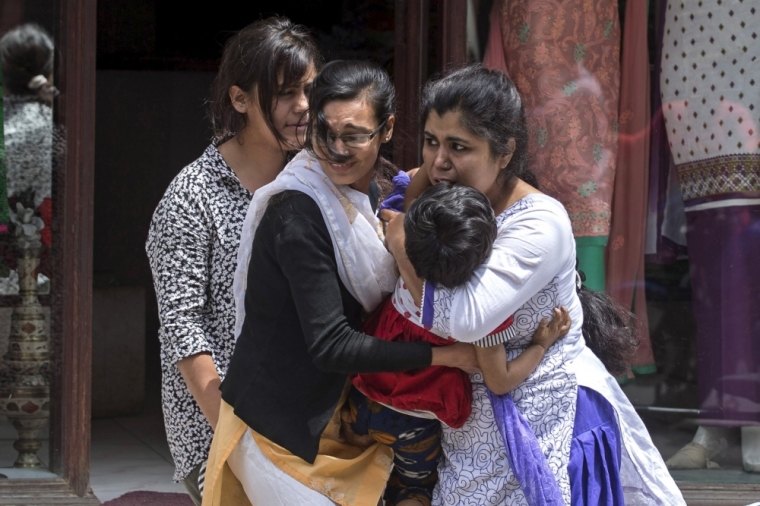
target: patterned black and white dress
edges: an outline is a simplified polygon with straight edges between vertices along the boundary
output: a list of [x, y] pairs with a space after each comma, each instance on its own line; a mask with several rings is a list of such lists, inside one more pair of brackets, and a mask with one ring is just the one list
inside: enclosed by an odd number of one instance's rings
[[50, 106], [38, 100], [36, 96], [26, 96], [12, 95], [4, 98], [4, 120], [7, 180], [7, 191], [9, 197], [17, 196], [28, 190], [33, 191], [34, 207], [39, 207], [45, 198], [51, 198], [52, 178], [52, 167], [54, 140], [53, 112]]
[[189, 391], [177, 367], [178, 360], [203, 352], [210, 352], [220, 376], [224, 378], [234, 346], [235, 305], [232, 294], [232, 284], [242, 226], [252, 195], [242, 184], [212, 143], [201, 157], [183, 169], [171, 183], [153, 215], [146, 247], [153, 275], [159, 308], [162, 375], [162, 401], [168, 442], [176, 467], [174, 480], [182, 480], [207, 457], [213, 435], [211, 428]]

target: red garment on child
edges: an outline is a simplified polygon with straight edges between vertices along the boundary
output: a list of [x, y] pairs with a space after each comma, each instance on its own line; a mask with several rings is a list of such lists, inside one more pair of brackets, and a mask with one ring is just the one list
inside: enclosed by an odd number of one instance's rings
[[[350, 376], [354, 386], [370, 399], [398, 409], [429, 411], [449, 427], [460, 428], [471, 414], [472, 389], [468, 374], [459, 369], [442, 366], [432, 366], [422, 369], [402, 372], [357, 374]], [[410, 316], [398, 313], [389, 296], [371, 316], [362, 329], [365, 333], [387, 341], [406, 342], [427, 342], [437, 346], [451, 345], [456, 342], [438, 336], [411, 321]]]

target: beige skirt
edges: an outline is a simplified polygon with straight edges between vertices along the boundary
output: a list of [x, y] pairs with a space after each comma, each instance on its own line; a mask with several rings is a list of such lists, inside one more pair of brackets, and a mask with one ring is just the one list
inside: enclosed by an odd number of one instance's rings
[[[235, 415], [231, 406], [222, 401], [219, 420], [210, 452], [207, 468], [202, 506], [218, 506], [234, 504], [244, 506], [270, 506], [270, 504], [253, 504], [259, 494], [246, 494], [246, 490], [267, 490], [279, 496], [277, 503], [288, 504], [291, 497], [298, 505], [303, 503], [299, 490], [303, 486], [320, 494], [341, 506], [376, 506], [386, 485], [392, 466], [392, 449], [377, 443], [364, 450], [347, 444], [340, 439], [340, 409], [347, 395], [347, 388], [333, 416], [322, 435], [318, 455], [314, 464], [310, 464], [252, 430]], [[260, 451], [261, 455], [252, 455], [247, 461], [249, 466], [263, 455], [266, 459], [260, 473], [247, 472], [241, 477], [246, 483], [241, 482], [230, 467], [230, 458], [234, 451], [235, 460], [239, 460], [239, 448], [248, 448], [244, 451]], [[248, 430], [255, 445], [249, 441], [238, 447]], [[282, 472], [265, 471], [269, 462]]]

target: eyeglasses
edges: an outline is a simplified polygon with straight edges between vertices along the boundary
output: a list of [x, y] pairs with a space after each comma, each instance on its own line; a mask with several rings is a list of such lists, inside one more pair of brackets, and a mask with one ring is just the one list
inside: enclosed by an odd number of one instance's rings
[[330, 142], [333, 144], [339, 139], [347, 148], [362, 148], [368, 145], [372, 139], [376, 136], [385, 125], [387, 121], [387, 118], [375, 129], [371, 133], [365, 134], [354, 134], [338, 136], [329, 135]]

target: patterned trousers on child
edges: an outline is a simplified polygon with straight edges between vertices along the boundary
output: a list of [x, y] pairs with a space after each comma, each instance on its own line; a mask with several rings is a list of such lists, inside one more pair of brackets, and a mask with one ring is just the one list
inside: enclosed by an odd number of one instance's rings
[[433, 489], [437, 481], [437, 466], [441, 448], [440, 444], [441, 426], [439, 420], [414, 417], [401, 413], [369, 399], [352, 386], [349, 396], [349, 404], [353, 431], [359, 435], [369, 435], [377, 441], [390, 447], [394, 452], [394, 466], [384, 496], [387, 506], [393, 506], [404, 499], [416, 499], [426, 506], [430, 505]]

